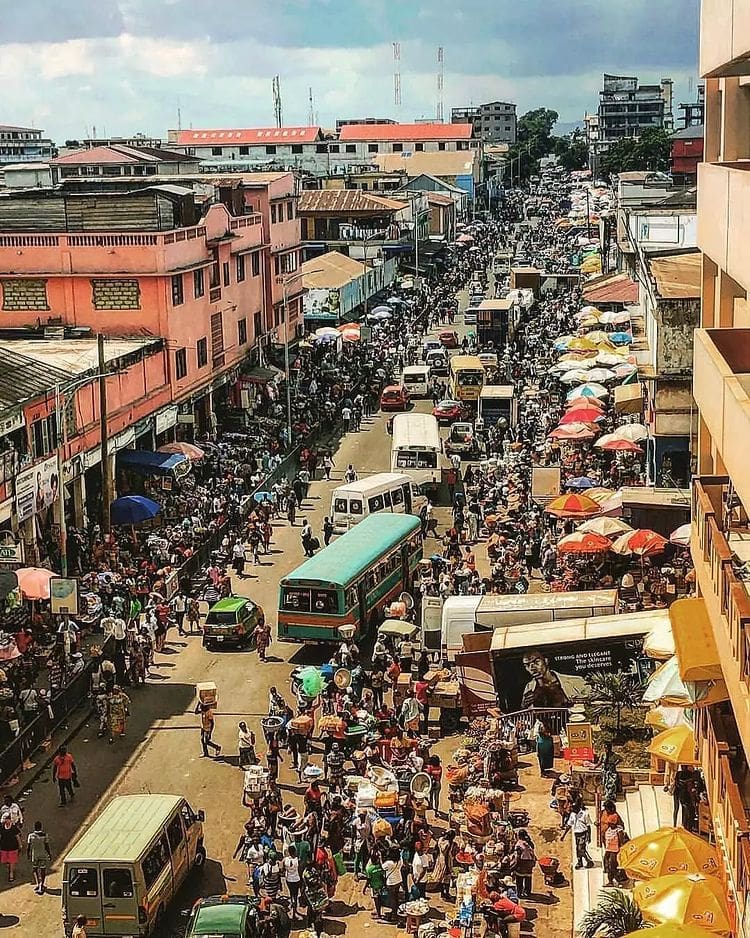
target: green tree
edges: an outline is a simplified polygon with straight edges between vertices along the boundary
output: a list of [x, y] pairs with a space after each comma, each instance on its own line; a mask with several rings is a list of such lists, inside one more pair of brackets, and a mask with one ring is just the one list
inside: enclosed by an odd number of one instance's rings
[[630, 933], [647, 927], [640, 910], [631, 895], [618, 889], [600, 892], [595, 906], [584, 914], [579, 923], [577, 931], [580, 938], [620, 938]]
[[583, 169], [588, 166], [588, 146], [582, 133], [578, 129], [566, 137], [552, 137], [552, 151], [558, 158], [563, 168], [568, 171]]
[[641, 703], [643, 691], [642, 685], [634, 680], [632, 676], [625, 672], [595, 672], [588, 676], [587, 680], [591, 690], [590, 710], [594, 719], [599, 720], [614, 713], [616, 734], [620, 732], [623, 711], [636, 709]]
[[666, 171], [669, 167], [671, 148], [670, 135], [660, 128], [649, 128], [638, 138], [624, 138], [611, 145], [601, 160], [602, 171], [608, 175], [631, 171]]

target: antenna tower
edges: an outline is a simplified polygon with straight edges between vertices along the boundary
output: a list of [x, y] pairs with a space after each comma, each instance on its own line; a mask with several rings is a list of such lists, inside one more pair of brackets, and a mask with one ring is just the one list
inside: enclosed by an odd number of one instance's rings
[[401, 55], [399, 42], [393, 42], [394, 76], [394, 105], [398, 111], [401, 105], [401, 82], [400, 61]]
[[275, 75], [272, 81], [272, 90], [273, 96], [274, 114], [276, 125], [279, 129], [282, 125], [282, 105], [280, 87], [280, 80], [278, 75]]
[[314, 126], [316, 122], [314, 104], [313, 93], [312, 86], [309, 89], [309, 98], [308, 121], [308, 126]]
[[444, 119], [443, 96], [444, 72], [444, 50], [441, 45], [437, 50], [437, 98], [436, 119], [438, 123], [442, 123]]

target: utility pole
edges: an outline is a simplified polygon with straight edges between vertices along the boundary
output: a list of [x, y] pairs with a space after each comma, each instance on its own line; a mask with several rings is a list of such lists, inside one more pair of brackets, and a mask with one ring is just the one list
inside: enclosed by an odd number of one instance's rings
[[400, 42], [392, 42], [393, 50], [394, 70], [393, 74], [394, 78], [394, 103], [397, 117], [400, 117], [401, 99], [401, 94], [400, 47]]
[[272, 89], [275, 121], [277, 129], [282, 127], [282, 105], [280, 87], [280, 79], [278, 75], [275, 75], [272, 81]]
[[108, 440], [108, 420], [107, 409], [104, 335], [99, 333], [97, 337], [99, 382], [100, 426], [100, 436], [102, 498], [101, 519], [102, 534], [110, 533], [110, 507], [112, 499], [112, 492]]
[[444, 119], [444, 104], [443, 100], [444, 72], [444, 50], [441, 45], [437, 51], [437, 62], [438, 66], [437, 75], [437, 98], [436, 119], [438, 123], [442, 123]]

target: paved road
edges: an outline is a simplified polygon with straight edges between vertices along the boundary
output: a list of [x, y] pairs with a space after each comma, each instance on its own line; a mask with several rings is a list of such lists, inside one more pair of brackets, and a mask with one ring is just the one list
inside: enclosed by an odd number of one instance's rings
[[[0, 926], [28, 937], [61, 935], [60, 878], [56, 865], [80, 832], [114, 795], [144, 792], [165, 792], [185, 795], [194, 807], [206, 811], [206, 845], [209, 859], [202, 875], [188, 881], [176, 905], [188, 908], [196, 896], [244, 890], [244, 868], [231, 857], [247, 813], [240, 805], [241, 775], [236, 763], [236, 725], [244, 718], [262, 740], [259, 721], [267, 712], [268, 691], [272, 684], [287, 692], [290, 663], [323, 661], [323, 650], [276, 643], [270, 650], [271, 661], [262, 665], [254, 652], [206, 652], [197, 637], [179, 638], [173, 635], [163, 654], [159, 655], [149, 685], [131, 690], [132, 714], [127, 737], [111, 746], [96, 738], [96, 723], [89, 723], [69, 744], [78, 764], [81, 783], [74, 805], [59, 809], [49, 771], [41, 775], [23, 804], [27, 831], [36, 819], [44, 820], [55, 859], [47, 896], [40, 898], [34, 894], [26, 861], [19, 864], [15, 886], [0, 882]], [[331, 483], [314, 482], [299, 517], [308, 517], [317, 533], [330, 506], [330, 491], [341, 482], [346, 466], [352, 462], [361, 474], [389, 470], [390, 442], [382, 415], [365, 422], [361, 432], [344, 437], [335, 458], [336, 466]], [[303, 560], [298, 526], [276, 522], [271, 553], [257, 568], [248, 567], [249, 576], [235, 582], [235, 591], [259, 602], [274, 622], [279, 579]], [[205, 759], [201, 755], [197, 718], [193, 712], [196, 681], [214, 680], [219, 688], [219, 712], [214, 739], [225, 749], [219, 759]], [[281, 780], [285, 795], [297, 801], [303, 789], [291, 784], [292, 774], [282, 765]], [[418, 410], [429, 410], [429, 402], [418, 402]], [[460, 296], [462, 309], [467, 298]]]

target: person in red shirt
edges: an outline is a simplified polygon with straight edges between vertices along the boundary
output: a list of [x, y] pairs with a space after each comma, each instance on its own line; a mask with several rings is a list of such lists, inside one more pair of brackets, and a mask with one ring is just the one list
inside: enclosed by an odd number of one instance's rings
[[430, 776], [432, 784], [429, 794], [429, 805], [439, 817], [439, 806], [442, 774], [443, 770], [439, 756], [433, 755], [428, 758], [423, 770]]
[[73, 787], [74, 783], [77, 779], [77, 775], [75, 763], [73, 756], [67, 752], [66, 746], [60, 746], [53, 760], [53, 783], [57, 783], [60, 796], [60, 806], [64, 806], [68, 803], [66, 796], [70, 796], [71, 802], [74, 798], [74, 792]]
[[27, 652], [29, 648], [34, 642], [33, 635], [31, 629], [26, 628], [19, 631], [15, 636], [15, 641], [19, 652], [23, 655]]

